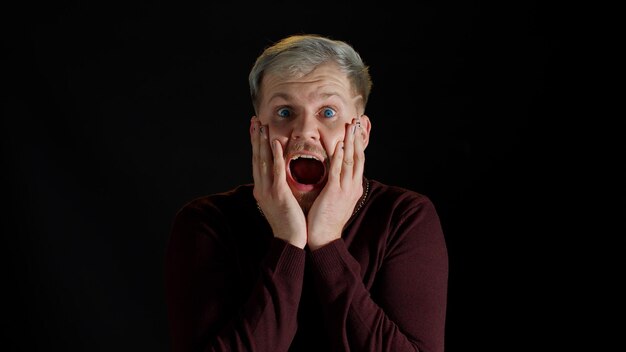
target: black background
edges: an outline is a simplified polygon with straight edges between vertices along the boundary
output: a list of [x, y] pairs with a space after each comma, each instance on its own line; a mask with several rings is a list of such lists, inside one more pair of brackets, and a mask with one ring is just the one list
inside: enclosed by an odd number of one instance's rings
[[559, 350], [565, 346], [600, 345], [615, 335], [603, 315], [616, 313], [617, 305], [606, 304], [613, 297], [614, 269], [623, 258], [624, 213], [623, 151], [616, 148], [623, 132], [588, 114], [589, 98], [580, 91], [589, 74], [581, 60], [584, 21], [572, 21], [566, 8], [541, 2], [416, 2], [409, 7], [391, 2], [353, 3], [201, 3], [144, 1], [119, 4], [87, 2], [27, 4], [4, 10], [2, 150], [4, 286], [5, 351], [168, 351], [162, 272], [163, 258], [170, 225], [176, 211], [191, 198], [228, 189], [251, 180], [248, 126], [252, 113], [247, 82], [248, 72], [261, 49], [286, 35], [307, 32], [323, 34], [352, 43], [371, 68], [374, 85], [367, 112], [374, 126], [367, 151], [366, 176], [428, 194], [439, 210], [448, 243], [451, 264], [446, 352], [467, 351]]

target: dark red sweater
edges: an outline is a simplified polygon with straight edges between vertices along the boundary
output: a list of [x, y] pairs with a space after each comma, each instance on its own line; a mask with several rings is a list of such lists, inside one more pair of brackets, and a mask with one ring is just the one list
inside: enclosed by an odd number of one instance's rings
[[444, 339], [448, 270], [448, 259], [444, 237], [436, 210], [428, 198], [415, 192], [370, 180], [370, 188], [363, 206], [347, 223], [342, 238], [312, 252], [298, 248], [273, 237], [270, 227], [257, 208], [252, 193], [252, 185], [243, 185], [231, 191], [195, 199], [183, 207], [175, 217], [165, 260], [166, 291], [172, 351], [190, 351], [409, 351], [440, 352], [444, 351]]

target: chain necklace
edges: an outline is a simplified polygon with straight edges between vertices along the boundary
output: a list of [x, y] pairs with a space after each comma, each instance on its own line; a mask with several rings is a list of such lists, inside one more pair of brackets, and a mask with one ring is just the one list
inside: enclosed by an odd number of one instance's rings
[[367, 198], [369, 191], [369, 187], [370, 185], [369, 180], [365, 179], [365, 189], [363, 194], [357, 206], [352, 215], [353, 216], [355, 216], [360, 210], [364, 204]]

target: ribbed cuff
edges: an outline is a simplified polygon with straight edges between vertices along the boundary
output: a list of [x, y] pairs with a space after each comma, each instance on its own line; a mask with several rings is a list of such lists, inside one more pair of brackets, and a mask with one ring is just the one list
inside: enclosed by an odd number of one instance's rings
[[343, 239], [337, 239], [318, 249], [310, 253], [311, 260], [323, 279], [328, 279], [333, 278], [347, 269], [351, 271], [355, 276], [360, 276], [360, 266], [348, 251]]
[[305, 261], [305, 252], [304, 250], [278, 238], [274, 238], [272, 242], [266, 258], [267, 259], [267, 263], [271, 271], [279, 275], [283, 275], [289, 277], [298, 278], [303, 277]]

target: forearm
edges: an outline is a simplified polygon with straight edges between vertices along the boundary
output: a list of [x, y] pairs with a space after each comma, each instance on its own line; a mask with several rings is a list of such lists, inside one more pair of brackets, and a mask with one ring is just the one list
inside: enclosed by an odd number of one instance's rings
[[[426, 305], [438, 305], [445, 308], [445, 295], [433, 295], [426, 297], [408, 285], [420, 285], [416, 277], [411, 277], [410, 268], [406, 268], [405, 275], [397, 275], [393, 278], [380, 278], [380, 282], [386, 282], [386, 287], [381, 290], [383, 295], [389, 290], [402, 291], [393, 294], [406, 296], [403, 301], [380, 300], [375, 302], [370, 291], [364, 286], [360, 274], [360, 265], [347, 250], [343, 240], [338, 240], [316, 251], [312, 252], [311, 256], [317, 272], [316, 283], [325, 311], [326, 323], [335, 346], [341, 350], [364, 351], [442, 351], [443, 345], [438, 346], [438, 335], [443, 336], [444, 320], [440, 309], [426, 310], [419, 308]], [[404, 311], [405, 317], [395, 314], [399, 311]], [[398, 285], [388, 284], [394, 280]], [[426, 303], [425, 298], [431, 301]], [[403, 282], [401, 286], [399, 280]]]
[[304, 251], [277, 239], [270, 250], [268, 262], [264, 263], [261, 270], [261, 276], [245, 304], [231, 320], [216, 335], [211, 337], [204, 351], [266, 351], [270, 352], [287, 350], [296, 332], [297, 326], [297, 312], [302, 290], [302, 284], [304, 265]]
[[278, 239], [273, 239], [264, 260], [260, 265], [261, 269], [255, 284], [243, 278], [234, 252], [226, 244], [209, 234], [181, 226], [175, 229], [168, 249], [166, 265], [166, 288], [172, 351], [267, 351], [286, 350], [294, 336], [296, 328], [297, 309], [301, 293], [304, 267], [304, 251]]

